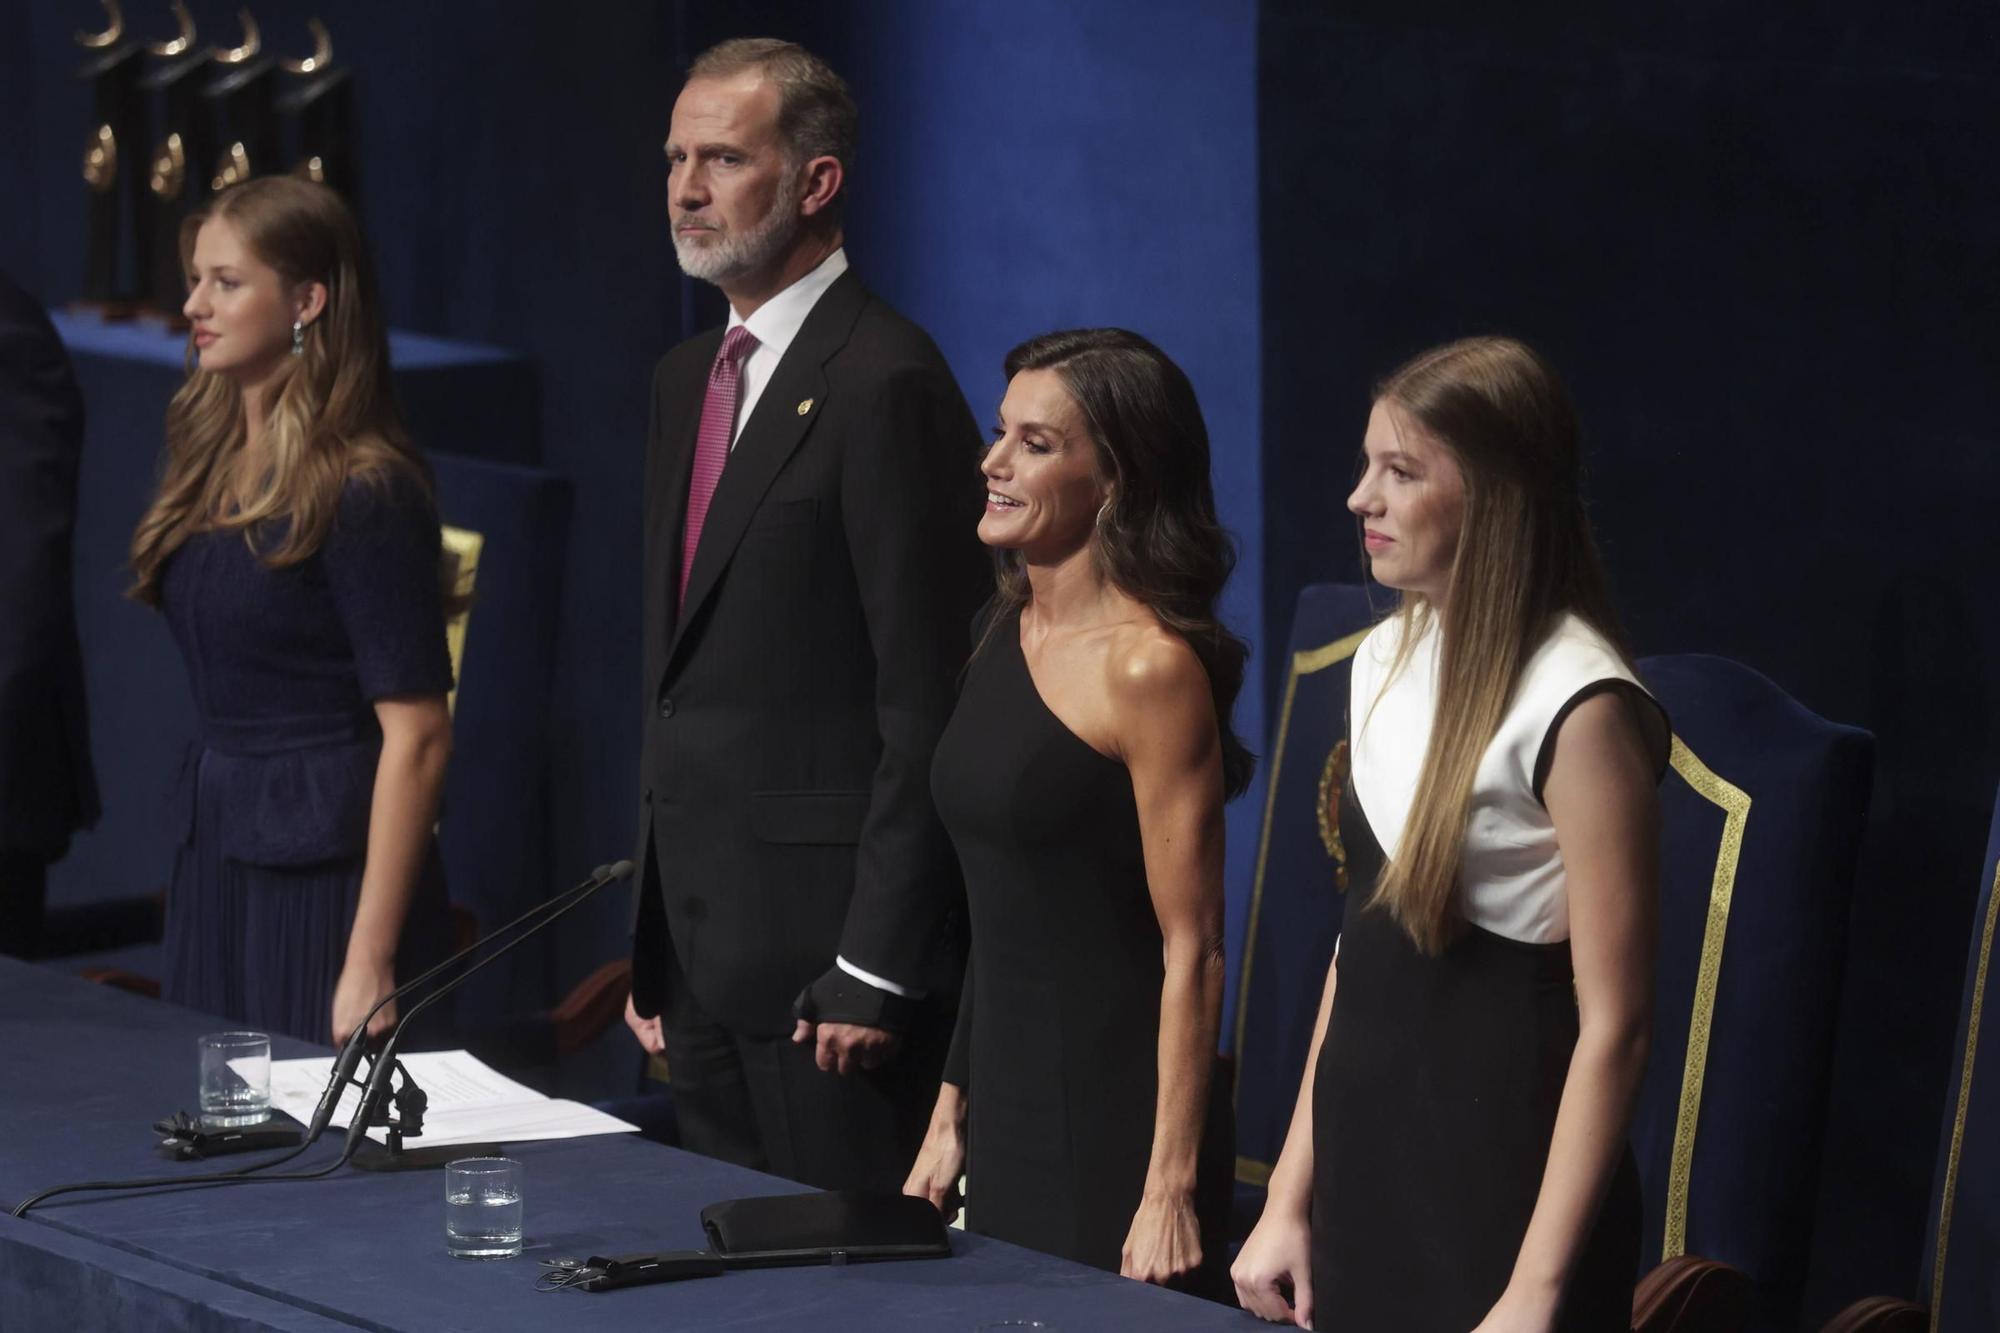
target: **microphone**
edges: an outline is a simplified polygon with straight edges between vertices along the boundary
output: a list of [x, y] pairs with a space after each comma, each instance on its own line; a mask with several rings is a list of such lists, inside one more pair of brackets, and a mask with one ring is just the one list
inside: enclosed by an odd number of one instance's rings
[[[301, 1147], [314, 1143], [330, 1123], [344, 1089], [351, 1081], [368, 1045], [367, 1026], [383, 1008], [438, 977], [490, 943], [542, 913], [566, 911], [573, 894], [587, 896], [612, 880], [628, 877], [632, 869], [631, 861], [621, 861], [611, 866], [598, 866], [584, 882], [536, 906], [478, 939], [379, 1000], [358, 1024], [338, 1055], [330, 1080], [307, 1126]], [[539, 930], [544, 920], [523, 933], [515, 943]]]
[[[337, 1059], [333, 1076], [302, 1142], [277, 1158], [228, 1172], [87, 1182], [53, 1187], [28, 1197], [10, 1211], [17, 1219], [46, 1199], [69, 1193], [138, 1190], [199, 1184], [254, 1184], [322, 1178], [348, 1162], [355, 1152], [372, 1106], [386, 1091], [390, 1069], [394, 1068], [394, 1048], [410, 1018], [459, 986], [471, 974], [508, 952], [613, 881], [630, 877], [634, 867], [628, 859], [597, 868], [585, 881], [533, 907], [382, 998], [358, 1026]], [[419, 1002], [392, 1032], [369, 1078], [344, 1150], [331, 1164], [306, 1172], [254, 1175], [302, 1155], [327, 1128], [341, 1091], [352, 1078], [366, 1045], [366, 1023], [387, 1004], [433, 979], [507, 933], [525, 925], [527, 929]]]
[[[583, 883], [542, 905], [548, 913], [497, 949], [423, 997], [403, 1015], [373, 1059], [360, 1102], [348, 1129], [342, 1161], [352, 1157], [389, 1094], [390, 1080], [397, 1066], [396, 1055], [405, 1029], [419, 1014], [463, 985], [471, 977], [584, 903], [605, 885], [630, 877], [634, 868], [632, 861], [624, 860], [599, 868]], [[403, 1071], [406, 1087], [413, 1083], [407, 1070]], [[338, 1093], [330, 1088], [329, 1097]]]

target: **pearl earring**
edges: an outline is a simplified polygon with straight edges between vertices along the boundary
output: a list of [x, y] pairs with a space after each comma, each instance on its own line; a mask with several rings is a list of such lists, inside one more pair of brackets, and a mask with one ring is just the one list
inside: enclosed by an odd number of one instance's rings
[[292, 354], [300, 357], [304, 353], [303, 321], [295, 319], [292, 331]]

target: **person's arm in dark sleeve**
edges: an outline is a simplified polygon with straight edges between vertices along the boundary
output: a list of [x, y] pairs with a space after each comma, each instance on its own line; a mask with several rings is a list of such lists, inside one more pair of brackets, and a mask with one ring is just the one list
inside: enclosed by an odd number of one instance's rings
[[[94, 784], [87, 771], [53, 779], [49, 765], [62, 757], [87, 766], [87, 754], [64, 728], [81, 728], [81, 674], [73, 607], [73, 544], [84, 421], [83, 402], [64, 348], [37, 301], [0, 276], [0, 845], [58, 851], [71, 830], [96, 818]], [[58, 716], [65, 696], [71, 696], [76, 717]]]
[[955, 856], [932, 804], [929, 782], [932, 753], [955, 704], [958, 677], [967, 657], [963, 628], [991, 589], [990, 563], [976, 537], [983, 487], [977, 471], [979, 434], [955, 385], [941, 368], [912, 364], [881, 386], [874, 426], [850, 444], [843, 461], [842, 502], [845, 532], [876, 663], [876, 707], [882, 750], [857, 851], [855, 881], [836, 961], [799, 999], [802, 1026], [816, 1022], [853, 1024], [896, 1032], [908, 1024], [913, 999], [933, 987], [937, 957], [946, 950], [947, 921], [959, 901]]
[[980, 515], [979, 434], [955, 386], [943, 372], [917, 366], [885, 386], [879, 428], [866, 433], [845, 456], [842, 499], [846, 534], [876, 661], [876, 709], [883, 748], [857, 853], [856, 880], [838, 955], [858, 968], [914, 991], [924, 989], [955, 895], [955, 855], [931, 801], [930, 768], [934, 749], [955, 705], [958, 678], [966, 659], [964, 628], [989, 589], [990, 567], [975, 534]]

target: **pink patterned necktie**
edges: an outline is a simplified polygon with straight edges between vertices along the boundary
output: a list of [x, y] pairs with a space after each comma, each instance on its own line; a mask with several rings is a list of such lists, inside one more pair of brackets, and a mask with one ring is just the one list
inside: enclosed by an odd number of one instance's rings
[[696, 441], [687, 505], [676, 607], [684, 606], [686, 588], [708, 509], [729, 454], [739, 396], [741, 363], [758, 346], [758, 339], [743, 325], [727, 331], [709, 374]]

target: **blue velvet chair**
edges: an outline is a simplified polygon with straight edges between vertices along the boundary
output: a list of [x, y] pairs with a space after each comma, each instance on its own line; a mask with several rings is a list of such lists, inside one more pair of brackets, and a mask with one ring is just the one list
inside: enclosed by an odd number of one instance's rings
[[1233, 1043], [1238, 1153], [1236, 1235], [1243, 1236], [1261, 1208], [1262, 1192], [1285, 1138], [1307, 1057], [1325, 976], [1341, 926], [1346, 885], [1337, 820], [1338, 785], [1345, 781], [1348, 695], [1352, 655], [1376, 617], [1364, 589], [1355, 585], [1322, 584], [1303, 588], [1296, 606], [1278, 721], [1266, 766], [1265, 805], [1238, 981]]
[[1982, 1024], [2000, 908], [2000, 794], [1996, 794], [1995, 812], [1983, 861], [1963, 996], [1954, 1045], [1956, 1063], [1949, 1088], [1922, 1273], [1935, 1329], [1947, 1333], [2000, 1329], [2000, 1040], [1994, 1035], [1999, 1024]]
[[[485, 927], [510, 918], [560, 889], [550, 866], [547, 846], [551, 699], [558, 634], [558, 612], [571, 509], [570, 482], [544, 470], [431, 451], [447, 545], [461, 556], [461, 579], [472, 577], [473, 605], [450, 630], [459, 680], [453, 699], [454, 745], [439, 830], [440, 847], [452, 900]], [[461, 1024], [471, 1031], [505, 1014], [542, 1007], [548, 982], [545, 956], [533, 943], [471, 979], [457, 1003]]]
[[1819, 719], [1758, 673], [1724, 658], [1686, 654], [1640, 662], [1642, 677], [1669, 710], [1675, 732], [1670, 772], [1662, 783], [1662, 899], [1653, 1040], [1632, 1134], [1645, 1192], [1646, 1218], [1642, 1270], [1662, 1264], [1641, 1286], [1634, 1310], [1663, 1307], [1662, 1287], [1717, 1280], [1691, 1271], [1697, 1257], [1728, 1265], [1750, 1279], [1739, 1326], [1758, 1330], [1795, 1328], [1815, 1194], [1853, 872], [1870, 794], [1874, 739], [1866, 732]]
[[1994, 1015], [1983, 1010], [1992, 983], [1996, 926], [2000, 924], [2000, 793], [1996, 793], [1994, 817], [1982, 864], [1967, 961], [1964, 991], [1953, 1048], [1955, 1062], [1947, 1092], [1919, 1290], [1921, 1303], [1886, 1297], [1869, 1298], [1848, 1308], [1826, 1325], [1826, 1333], [1979, 1333], [2000, 1328], [2000, 1040]]

